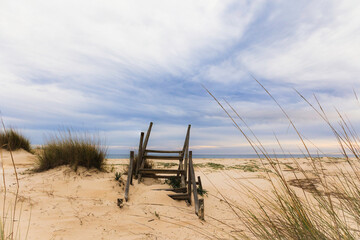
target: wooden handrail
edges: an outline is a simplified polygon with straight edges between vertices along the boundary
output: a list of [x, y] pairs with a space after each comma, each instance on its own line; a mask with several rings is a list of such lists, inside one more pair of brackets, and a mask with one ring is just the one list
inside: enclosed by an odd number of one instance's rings
[[136, 173], [136, 177], [137, 177], [139, 169], [140, 168], [143, 154], [142, 148], [143, 146], [144, 132], [141, 132], [139, 145], [138, 156], [136, 168], [135, 175]]
[[195, 206], [195, 213], [198, 214], [199, 209], [199, 205], [197, 189], [195, 175], [193, 166], [192, 157], [192, 151], [190, 151], [189, 154], [189, 166], [191, 177], [191, 181], [193, 194], [194, 198]]
[[[191, 206], [191, 185], [192, 187], [191, 182], [191, 174], [190, 167], [188, 167], [188, 173], [187, 177], [188, 177], [187, 185], [188, 183], [187, 188], [188, 198], [188, 202]], [[192, 155], [192, 152], [191, 153]]]
[[151, 130], [152, 128], [153, 122], [150, 122], [149, 127], [147, 131], [145, 139], [142, 150], [144, 152], [146, 149], [150, 135]]
[[189, 123], [188, 127], [187, 132], [184, 143], [183, 150], [182, 152], [185, 153], [186, 147], [188, 147], [189, 143], [190, 131], [191, 126]]
[[[142, 169], [144, 166], [144, 161], [143, 156], [147, 146], [150, 134], [152, 128], [153, 122], [150, 122], [149, 127], [147, 131], [145, 139], [141, 149], [141, 158], [138, 159], [139, 162], [140, 160], [140, 165], [139, 169]], [[138, 182], [142, 181], [141, 180], [141, 174], [138, 174]]]

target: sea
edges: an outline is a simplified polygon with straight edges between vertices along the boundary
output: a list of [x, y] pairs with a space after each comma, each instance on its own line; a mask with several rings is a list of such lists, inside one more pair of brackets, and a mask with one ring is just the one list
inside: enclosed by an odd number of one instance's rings
[[[193, 154], [194, 159], [198, 158], [213, 159], [235, 159], [233, 158], [240, 159], [250, 159], [248, 158], [254, 159], [259, 158], [258, 155], [254, 154]], [[274, 154], [270, 154], [268, 155], [272, 158], [302, 158], [307, 157], [303, 154]], [[108, 159], [124, 159], [129, 158], [129, 154], [111, 153], [106, 155]], [[313, 155], [312, 153], [312, 157], [331, 157], [338, 158], [343, 156], [339, 154], [318, 154], [314, 153]], [[264, 158], [264, 156], [260, 154], [261, 158]]]

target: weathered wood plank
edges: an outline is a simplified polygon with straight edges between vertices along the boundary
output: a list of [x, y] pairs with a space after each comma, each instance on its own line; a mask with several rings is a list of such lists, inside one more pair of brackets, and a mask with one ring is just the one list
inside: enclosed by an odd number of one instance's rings
[[198, 215], [199, 219], [204, 220], [204, 199], [199, 199], [199, 206]]
[[198, 197], [196, 181], [195, 176], [193, 165], [192, 158], [192, 151], [190, 151], [189, 154], [189, 165], [191, 176], [191, 181], [193, 194], [194, 198], [195, 208], [195, 213], [198, 214], [199, 206]]
[[187, 186], [188, 188], [187, 192], [188, 194], [188, 202], [191, 206], [191, 175], [190, 168], [188, 165], [188, 176], [187, 174], [188, 180], [187, 179], [188, 186]]
[[143, 157], [142, 159], [143, 153], [142, 148], [143, 146], [144, 132], [141, 132], [140, 137], [139, 148], [138, 153], [138, 157], [137, 162], [136, 169], [135, 173], [137, 177], [138, 174], [138, 171], [140, 168], [142, 161]]
[[203, 190], [202, 185], [201, 179], [199, 175], [198, 177], [198, 182], [197, 183], [199, 186], [200, 191], [202, 191]]
[[170, 169], [140, 169], [139, 172], [143, 174], [147, 173], [151, 173], [155, 174], [158, 173], [169, 174], [173, 174], [182, 173], [183, 171], [184, 170]]
[[183, 152], [181, 151], [177, 151], [163, 150], [151, 150], [147, 149], [149, 150], [145, 150], [145, 152], [152, 153], [176, 153], [180, 154]]
[[186, 193], [180, 193], [176, 194], [169, 194], [167, 195], [175, 200], [187, 200], [188, 196], [188, 194]]
[[143, 152], [145, 151], [147, 146], [151, 131], [153, 123], [154, 122], [150, 122], [149, 127], [147, 131], [145, 139], [142, 150], [143, 150]]
[[162, 179], [160, 178], [164, 179], [167, 179], [175, 177], [178, 177], [175, 175], [162, 175], [152, 174], [148, 174], [144, 173], [143, 175], [142, 173], [142, 177], [151, 178], [158, 179]]
[[187, 193], [187, 188], [171, 188], [169, 189], [151, 189], [154, 191], [170, 191], [178, 193]]
[[[140, 155], [144, 156], [144, 151], [145, 153], [148, 142], [150, 134], [152, 128], [153, 122], [150, 122], [149, 127], [147, 131], [146, 135], [142, 148], [142, 154]], [[145, 159], [142, 157], [140, 165], [140, 168], [139, 169], [143, 168], [145, 163]], [[141, 180], [141, 174], [138, 174], [138, 181], [140, 184]]]
[[128, 176], [125, 189], [125, 197], [124, 195], [125, 201], [128, 201], [129, 191], [130, 181], [131, 183], [132, 177], [133, 164], [134, 158], [134, 151], [131, 151], [130, 154], [129, 168], [128, 172]]
[[184, 168], [185, 172], [182, 176], [181, 180], [181, 184], [182, 186], [186, 186], [187, 173], [188, 165], [188, 157], [189, 147], [190, 133], [191, 125], [188, 125], [187, 133], [185, 139], [182, 154], [182, 160], [185, 160], [183, 166], [183, 170]]
[[182, 152], [185, 152], [186, 148], [189, 144], [190, 132], [191, 126], [189, 123], [188, 127], [187, 132], [185, 139], [183, 148]]
[[150, 159], [168, 160], [179, 160], [182, 158], [179, 156], [168, 156], [152, 155], [144, 155], [143, 158]]

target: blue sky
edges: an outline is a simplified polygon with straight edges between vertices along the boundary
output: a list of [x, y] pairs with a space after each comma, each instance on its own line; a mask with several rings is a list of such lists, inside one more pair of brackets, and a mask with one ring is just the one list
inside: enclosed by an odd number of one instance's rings
[[226, 98], [246, 121], [268, 149], [278, 151], [274, 136], [274, 132], [288, 151], [299, 152], [299, 141], [279, 109], [253, 79], [252, 75], [262, 82], [286, 110], [304, 135], [327, 152], [336, 152], [337, 148], [330, 131], [314, 112], [294, 93], [294, 87], [312, 101], [315, 93], [333, 121], [337, 121], [335, 107], [348, 116], [355, 127], [360, 123], [359, 104], [356, 100], [353, 91], [360, 93], [360, 1], [233, 1], [229, 0], [179, 1], [66, 1], [46, 1], [42, 0], [26, 1], [0, 0], [0, 108], [6, 124], [17, 128], [30, 138], [33, 144], [42, 144], [47, 136], [60, 128], [69, 127], [95, 133], [105, 140], [111, 152], [125, 153], [137, 146], [140, 131], [145, 131], [150, 121], [155, 122], [149, 146], [164, 148], [178, 148], [182, 146], [187, 124], [192, 124], [191, 145], [195, 153], [252, 153], [251, 148], [216, 103], [201, 86], [203, 84], [220, 99]]

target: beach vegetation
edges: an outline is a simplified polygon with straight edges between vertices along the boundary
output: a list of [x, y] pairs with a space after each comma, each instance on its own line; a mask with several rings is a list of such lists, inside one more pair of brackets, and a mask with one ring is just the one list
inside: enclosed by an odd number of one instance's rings
[[203, 163], [193, 164], [194, 167], [204, 168], [206, 167], [211, 168], [215, 170], [221, 170], [225, 169], [225, 165], [216, 163], [208, 162], [207, 163]]
[[197, 192], [200, 196], [204, 197], [202, 196], [208, 196], [208, 191], [206, 189], [198, 187], [197, 190]]
[[171, 163], [163, 162], [159, 162], [156, 164], [165, 168], [169, 168], [174, 167], [179, 165], [176, 163]]
[[[290, 158], [297, 168], [287, 166], [286, 171], [291, 170], [291, 174], [285, 173], [278, 158], [271, 156], [249, 126], [230, 104], [225, 108], [212, 93], [206, 89], [231, 120], [238, 131], [243, 135], [259, 158], [263, 168], [267, 165], [272, 171], [265, 174], [265, 179], [269, 184], [272, 192], [265, 192], [256, 187], [250, 188], [231, 176], [228, 177], [240, 186], [239, 193], [247, 195], [254, 202], [242, 205], [231, 202], [226, 197], [222, 198], [237, 219], [244, 224], [240, 228], [228, 233], [234, 238], [251, 239], [311, 239], [315, 240], [322, 239], [360, 239], [360, 180], [359, 172], [360, 168], [360, 140], [355, 130], [349, 121], [337, 110], [339, 127], [332, 124], [318, 101], [318, 108], [314, 107], [307, 99], [297, 92], [300, 97], [310, 106], [329, 128], [337, 141], [343, 160], [341, 167], [336, 166], [340, 159], [328, 158], [334, 165], [329, 175], [324, 167], [324, 160], [316, 155], [311, 153], [309, 144], [313, 144], [305, 140], [288, 114], [269, 92], [258, 82], [279, 107], [300, 141], [304, 152], [305, 165], [310, 167], [305, 169], [299, 159], [294, 157]], [[229, 112], [231, 111], [239, 118], [235, 119]], [[280, 149], [284, 152], [281, 143], [277, 139]], [[250, 169], [255, 170], [254, 166]], [[317, 150], [322, 151], [315, 146]], [[221, 194], [220, 190], [216, 190]]]
[[165, 180], [165, 183], [172, 187], [172, 188], [177, 189], [175, 188], [180, 188], [181, 184], [181, 178], [176, 176], [173, 176]]
[[213, 169], [224, 169], [225, 166], [221, 164], [209, 162], [204, 166], [209, 167]]
[[68, 129], [67, 131], [59, 132], [59, 134], [50, 138], [42, 148], [38, 155], [38, 165], [35, 170], [41, 172], [63, 165], [68, 165], [76, 171], [79, 166], [87, 167], [87, 169], [94, 168], [101, 170], [103, 170], [106, 154], [106, 148], [102, 146], [100, 142], [95, 138], [82, 133], [78, 134]]
[[31, 147], [29, 139], [27, 138], [17, 130], [16, 131], [14, 128], [10, 128], [5, 130], [0, 131], [0, 145], [2, 149], [5, 149], [9, 151], [11, 150], [13, 151], [17, 150], [22, 149], [26, 151], [31, 152]]
[[[28, 233], [30, 226], [30, 217], [29, 220], [28, 227], [26, 232], [20, 230], [21, 215], [22, 211], [18, 206], [19, 198], [19, 178], [15, 161], [12, 151], [20, 148], [15, 147], [17, 146], [22, 146], [27, 139], [13, 129], [6, 129], [5, 125], [1, 117], [0, 121], [2, 125], [1, 139], [0, 156], [2, 159], [2, 152], [1, 152], [4, 148], [10, 152], [10, 156], [15, 178], [15, 182], [9, 186], [7, 180], [5, 173], [4, 164], [1, 158], [0, 164], [2, 172], [2, 207], [0, 219], [0, 240], [11, 239], [19, 239], [25, 235], [24, 239], [27, 239]], [[30, 145], [28, 140], [26, 145], [25, 143], [25, 150], [30, 151]], [[10, 192], [7, 188], [11, 186], [15, 187]], [[3, 147], [5, 143], [7, 146]], [[19, 234], [25, 234], [22, 236]], [[20, 141], [20, 144], [17, 142]]]
[[118, 181], [119, 181], [122, 175], [120, 172], [115, 172], [115, 180]]

